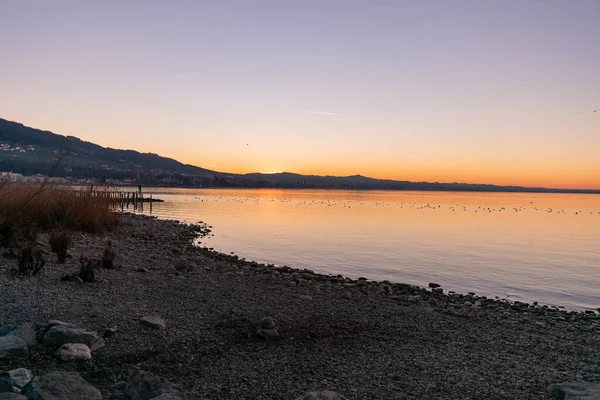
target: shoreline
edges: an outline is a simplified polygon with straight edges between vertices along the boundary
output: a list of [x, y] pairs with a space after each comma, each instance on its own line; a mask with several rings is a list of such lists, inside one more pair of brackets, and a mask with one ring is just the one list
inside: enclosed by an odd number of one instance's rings
[[[600, 308], [595, 309], [589, 308], [578, 310], [556, 305], [547, 304], [537, 301], [530, 302], [517, 300], [512, 300], [508, 298], [491, 297], [484, 295], [478, 295], [472, 292], [466, 293], [454, 291], [449, 291], [442, 285], [431, 281], [429, 284], [434, 286], [421, 286], [414, 284], [384, 280], [374, 280], [363, 277], [354, 279], [340, 274], [333, 274], [315, 271], [307, 268], [297, 268], [270, 263], [266, 263], [249, 260], [244, 257], [216, 250], [211, 247], [201, 247], [198, 242], [196, 246], [209, 257], [218, 260], [239, 263], [252, 267], [256, 267], [270, 269], [274, 271], [279, 271], [284, 274], [304, 273], [308, 273], [320, 280], [329, 280], [335, 282], [342, 283], [356, 284], [360, 281], [365, 281], [371, 285], [390, 285], [393, 287], [401, 287], [429, 293], [434, 292], [438, 295], [447, 297], [470, 298], [476, 300], [486, 300], [510, 305], [516, 303], [523, 306], [528, 307], [557, 310], [568, 313], [578, 313], [592, 315], [598, 315], [596, 311], [600, 312]], [[165, 219], [165, 221], [177, 221], [175, 220]], [[438, 291], [431, 290], [437, 288]]]
[[[216, 250], [211, 246], [197, 240], [206, 236], [212, 232], [213, 226], [204, 222], [197, 224], [187, 224], [178, 220], [168, 219], [161, 219], [164, 221], [176, 222], [196, 227], [204, 226], [208, 229], [205, 235], [203, 234], [194, 240], [196, 246], [208, 255], [217, 259], [235, 262], [243, 262], [250, 266], [279, 269], [283, 268], [283, 272], [288, 272], [287, 270], [298, 272], [308, 272], [312, 274], [320, 276], [324, 279], [333, 278], [342, 278], [350, 282], [357, 282], [360, 278], [355, 279], [341, 274], [336, 274], [316, 271], [309, 268], [299, 268], [289, 267], [285, 264], [277, 264], [250, 260], [237, 254]], [[530, 301], [509, 299], [510, 295], [505, 297], [481, 295], [471, 292], [464, 292], [453, 290], [448, 291], [443, 284], [439, 284], [435, 282], [429, 282], [442, 288], [444, 296], [469, 296], [475, 299], [492, 300], [510, 304], [515, 303], [542, 308], [548, 308], [560, 310], [566, 312], [575, 312], [591, 314], [598, 314], [600, 319], [600, 307], [588, 307], [570, 308], [566, 306], [551, 304], [536, 300]], [[407, 286], [429, 291], [431, 287], [403, 282], [399, 282], [387, 280], [365, 279], [372, 284], [382, 284]], [[160, 219], [160, 217], [144, 214], [136, 214], [153, 218]]]
[[[57, 264], [42, 236], [40, 241], [47, 253], [48, 263], [37, 277], [20, 277], [11, 273], [15, 260], [0, 258], [0, 324], [46, 323], [50, 318], [74, 323], [99, 332], [113, 326], [118, 331], [89, 361], [59, 362], [47, 348], [32, 349], [26, 359], [0, 359], [0, 370], [29, 366], [36, 375], [48, 370], [78, 371], [110, 400], [124, 398], [115, 385], [124, 380], [132, 368], [140, 367], [173, 381], [189, 399], [266, 399], [295, 398], [310, 390], [333, 390], [351, 399], [374, 398], [500, 398], [545, 396], [551, 383], [582, 380], [600, 383], [600, 369], [596, 361], [600, 355], [600, 321], [596, 314], [556, 309], [547, 306], [497, 300], [466, 294], [449, 294], [408, 284], [371, 281], [319, 274], [309, 270], [265, 265], [193, 245], [198, 234], [207, 234], [207, 226], [191, 225], [141, 215], [123, 214], [120, 228], [103, 236], [76, 234], [67, 265]], [[60, 282], [60, 277], [76, 268], [79, 255], [99, 255], [109, 239], [117, 252], [118, 269], [98, 271], [98, 283]], [[279, 333], [275, 339], [257, 337], [257, 324], [264, 317], [273, 317]], [[166, 331], [153, 331], [141, 326], [136, 320], [145, 315], [158, 315], [167, 321]], [[188, 260], [193, 266], [179, 270], [175, 266], [179, 260]]]

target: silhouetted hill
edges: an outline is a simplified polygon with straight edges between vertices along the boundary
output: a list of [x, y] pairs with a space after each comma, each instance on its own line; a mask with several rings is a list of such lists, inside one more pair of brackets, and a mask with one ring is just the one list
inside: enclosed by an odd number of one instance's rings
[[302, 175], [285, 172], [281, 173], [269, 174], [254, 173], [243, 175], [256, 182], [260, 182], [260, 186], [275, 187], [293, 187], [370, 190], [416, 190], [439, 191], [474, 191], [497, 192], [545, 192], [568, 193], [595, 193], [600, 194], [600, 190], [553, 189], [543, 188], [530, 188], [518, 186], [499, 186], [487, 184], [421, 182], [401, 181], [378, 179], [356, 175], [344, 177], [330, 176]]
[[142, 153], [131, 150], [121, 150], [103, 147], [90, 142], [83, 141], [73, 136], [65, 136], [42, 130], [31, 128], [18, 123], [0, 119], [0, 142], [11, 147], [0, 152], [0, 170], [28, 174], [43, 174], [47, 172], [49, 166], [56, 157], [65, 152], [67, 154], [62, 164], [54, 174], [61, 176], [70, 176], [81, 178], [108, 176], [122, 178], [134, 178], [155, 171], [154, 173], [178, 174], [202, 177], [221, 176], [217, 172], [181, 163], [175, 160], [150, 153]]
[[600, 190], [584, 190], [529, 188], [514, 186], [499, 186], [482, 184], [414, 182], [377, 179], [356, 175], [344, 177], [328, 176], [304, 175], [286, 172], [273, 174], [252, 173], [243, 175], [226, 173], [209, 170], [150, 153], [140, 153], [136, 151], [107, 148], [70, 136], [66, 136], [28, 127], [18, 123], [0, 119], [0, 171], [11, 171], [26, 175], [43, 174], [47, 173], [54, 160], [62, 154], [66, 154], [59, 167], [54, 171], [54, 175], [77, 179], [94, 178], [115, 183], [169, 186], [275, 188], [311, 188], [369, 190], [426, 190], [451, 191], [550, 192], [573, 193], [595, 193], [600, 194]]

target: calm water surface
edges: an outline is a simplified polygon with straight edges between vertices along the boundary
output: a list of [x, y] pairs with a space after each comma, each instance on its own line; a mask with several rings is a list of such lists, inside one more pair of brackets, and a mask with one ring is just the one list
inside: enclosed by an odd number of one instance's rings
[[440, 283], [445, 289], [530, 302], [534, 301], [574, 309], [597, 308], [600, 304], [600, 195], [497, 193], [297, 190], [245, 189], [151, 189], [144, 190], [166, 201], [153, 205], [152, 215], [194, 223], [202, 221], [213, 226], [213, 236], [202, 239], [201, 245], [255, 261], [315, 270], [319, 272], [408, 283], [425, 286], [430, 282]]

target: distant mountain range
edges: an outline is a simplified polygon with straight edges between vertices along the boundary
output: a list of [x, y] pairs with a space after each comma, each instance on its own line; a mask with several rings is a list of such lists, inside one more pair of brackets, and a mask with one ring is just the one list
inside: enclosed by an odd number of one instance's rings
[[369, 190], [416, 190], [463, 191], [541, 192], [580, 193], [591, 193], [600, 194], [600, 190], [529, 188], [517, 186], [500, 186], [485, 184], [416, 182], [375, 179], [357, 175], [344, 177], [305, 175], [290, 173], [263, 174], [259, 173], [243, 174], [233, 174], [209, 170], [150, 153], [142, 153], [131, 150], [121, 150], [103, 147], [72, 136], [65, 136], [25, 126], [22, 124], [0, 119], [0, 171], [19, 173], [24, 175], [47, 174], [56, 159], [64, 155], [58, 167], [53, 170], [53, 175], [59, 177], [69, 177], [74, 180], [83, 179], [92, 179], [115, 184], [139, 184], [149, 186], [222, 187], [270, 188], [303, 188]]

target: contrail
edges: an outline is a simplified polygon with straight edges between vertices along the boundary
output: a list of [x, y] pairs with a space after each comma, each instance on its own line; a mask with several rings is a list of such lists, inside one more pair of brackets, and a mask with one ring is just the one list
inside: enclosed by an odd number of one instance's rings
[[306, 111], [309, 113], [323, 115], [335, 116], [352, 117], [353, 115], [337, 113], [328, 112], [309, 110]]

